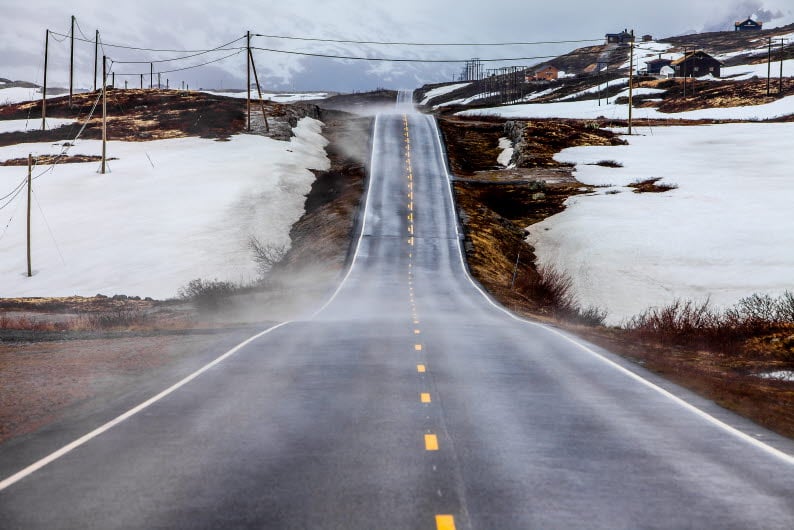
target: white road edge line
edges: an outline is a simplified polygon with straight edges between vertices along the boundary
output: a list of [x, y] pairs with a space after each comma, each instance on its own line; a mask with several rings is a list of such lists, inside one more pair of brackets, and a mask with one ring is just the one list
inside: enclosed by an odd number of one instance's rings
[[[247, 339], [212, 361], [165, 390], [99, 427], [28, 466], [0, 482], [0, 492], [77, 448], [107, 431], [150, 406], [175, 391], [257, 339], [294, 321], [285, 321], [261, 332]], [[312, 319], [327, 308], [337, 296], [345, 284], [352, 271], [358, 256], [365, 231], [367, 214], [369, 209], [372, 176], [370, 171], [370, 183], [367, 188], [367, 195], [365, 199], [365, 208], [363, 213], [361, 230], [354, 255], [346, 274], [333, 294], [325, 304], [310, 317]], [[374, 143], [371, 158], [371, 168], [373, 168], [376, 150]], [[373, 129], [377, 128], [378, 116], [376, 116]], [[376, 141], [379, 136], [375, 135]]]
[[[485, 299], [488, 303], [511, 319], [544, 329], [562, 338], [615, 369], [651, 389], [726, 432], [744, 441], [790, 465], [794, 465], [794, 456], [769, 445], [728, 424], [661, 387], [602, 355], [571, 337], [551, 327], [519, 317], [497, 303], [476, 283], [469, 273], [465, 260], [461, 239], [458, 236], [457, 243], [458, 253], [462, 268], [466, 277], [470, 283]], [[428, 121], [432, 121], [436, 131], [436, 138], [448, 184], [449, 197], [454, 208], [455, 203], [452, 187], [452, 182], [438, 128], [434, 118], [427, 116]], [[456, 233], [458, 227], [456, 222]]]
[[269, 328], [245, 340], [204, 366], [184, 378], [170, 387], [99, 427], [28, 466], [0, 482], [0, 492], [77, 448], [107, 431], [145, 409], [182, 387], [205, 372], [239, 351], [239, 350], [261, 337], [292, 322], [286, 321]]

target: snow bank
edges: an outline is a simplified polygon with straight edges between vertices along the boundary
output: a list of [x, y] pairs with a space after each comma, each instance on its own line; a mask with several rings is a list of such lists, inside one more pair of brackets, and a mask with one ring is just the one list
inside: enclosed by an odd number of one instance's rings
[[[261, 97], [265, 100], [270, 100], [277, 103], [290, 103], [311, 100], [326, 99], [332, 95], [326, 92], [285, 93], [277, 93], [263, 92]], [[226, 92], [203, 90], [201, 92], [213, 95], [242, 99], [247, 98], [247, 91], [235, 92]], [[254, 89], [251, 94], [252, 99], [259, 100], [258, 92]]]
[[425, 94], [425, 97], [419, 105], [426, 105], [433, 99], [440, 96], [448, 94], [462, 88], [468, 87], [471, 83], [457, 83], [459, 84], [454, 84], [440, 87], [432, 89]]
[[[112, 172], [103, 176], [97, 173], [98, 163], [60, 165], [34, 181], [34, 192], [42, 208], [33, 207], [33, 278], [26, 278], [24, 203], [24, 193], [9, 207], [0, 211], [0, 231], [14, 214], [4, 237], [0, 238], [0, 297], [86, 295], [119, 293], [164, 298], [175, 296], [179, 287], [194, 278], [242, 281], [255, 279], [257, 271], [246, 243], [252, 234], [265, 243], [289, 244], [289, 230], [304, 212], [305, 197], [316, 177], [306, 168], [325, 169], [330, 165], [324, 150], [327, 141], [320, 135], [322, 123], [306, 117], [300, 121], [290, 142], [282, 142], [256, 135], [235, 135], [228, 143], [192, 137], [139, 143], [109, 142], [108, 154], [119, 159], [109, 162]], [[48, 144], [26, 144], [0, 148], [0, 160], [35, 154], [57, 153], [61, 147]], [[0, 166], [0, 197], [6, 194], [25, 176], [26, 168]], [[100, 141], [80, 141], [69, 153], [93, 155], [100, 153]]]
[[[41, 92], [40, 88], [34, 88], [12, 87], [4, 88], [0, 87], [0, 105], [16, 104], [17, 103], [30, 101], [41, 100]], [[46, 95], [48, 99], [60, 97], [64, 96], [66, 94], [50, 94]]]
[[[32, 130], [41, 130], [41, 116], [37, 118], [32, 118], [28, 120], [4, 120], [0, 121], [0, 134], [4, 133], [19, 132], [24, 132]], [[46, 121], [46, 129], [50, 130], [75, 123], [74, 120], [67, 119], [47, 118]]]
[[[611, 98], [609, 104], [602, 100], [600, 107], [597, 99], [578, 101], [566, 101], [551, 103], [532, 103], [461, 111], [456, 114], [473, 116], [482, 115], [492, 115], [510, 118], [554, 118], [591, 119], [602, 117], [609, 119], [626, 119], [628, 115], [628, 105], [618, 105], [613, 102], [615, 98]], [[664, 113], [652, 108], [635, 108], [633, 114], [636, 119], [684, 119], [691, 120], [704, 119], [727, 120], [767, 120], [794, 114], [794, 96], [788, 96], [767, 104], [724, 108], [710, 108], [677, 113]]]
[[[703, 300], [709, 297], [715, 304], [726, 306], [756, 292], [780, 294], [794, 285], [794, 219], [790, 210], [794, 197], [794, 181], [791, 177], [791, 139], [794, 135], [794, 124], [750, 124], [655, 128], [653, 136], [631, 136], [629, 146], [605, 147], [579, 147], [565, 150], [556, 157], [557, 161], [577, 163], [577, 179], [590, 185], [612, 185], [618, 194], [605, 193], [570, 198], [563, 212], [529, 228], [529, 241], [535, 248], [541, 262], [551, 263], [567, 271], [573, 277], [575, 290], [583, 304], [608, 308], [608, 323], [615, 324], [652, 306], [666, 304], [678, 297]], [[662, 178], [662, 183], [678, 184], [679, 188], [665, 193], [636, 194], [621, 186], [648, 178]], [[588, 165], [603, 160], [615, 160], [623, 164], [622, 169]]]
[[509, 138], [503, 137], [499, 139], [499, 147], [502, 151], [497, 158], [497, 162], [504, 167], [508, 167], [513, 156], [514, 152], [514, 146], [512, 141]]
[[622, 78], [610, 81], [607, 86], [606, 82], [599, 85], [591, 87], [569, 95], [557, 99], [556, 101], [562, 102], [578, 98], [585, 95], [596, 94], [603, 89], [604, 93], [608, 87], [627, 85], [629, 81], [629, 78]]
[[[769, 65], [765, 62], [760, 64], [742, 65], [721, 68], [721, 78], [730, 78], [731, 81], [741, 80], [745, 80], [757, 77], [766, 79], [769, 72]], [[794, 76], [794, 59], [783, 60], [783, 77], [789, 77]], [[780, 61], [776, 61], [771, 64], [771, 75], [774, 81], [780, 76]]]

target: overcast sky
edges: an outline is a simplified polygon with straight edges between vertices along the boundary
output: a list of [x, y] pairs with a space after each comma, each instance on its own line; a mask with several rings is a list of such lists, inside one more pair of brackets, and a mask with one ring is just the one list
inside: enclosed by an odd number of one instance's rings
[[[701, 31], [732, 30], [733, 22], [751, 15], [765, 22], [765, 28], [794, 23], [794, 3], [790, 0], [667, 0], [659, 3], [634, 0], [499, 0], [411, 0], [380, 2], [361, 0], [237, 0], [233, 2], [194, 0], [179, 3], [161, 0], [136, 0], [123, 3], [93, 0], [0, 0], [3, 21], [0, 36], [0, 77], [42, 82], [45, 29], [68, 34], [71, 15], [76, 15], [81, 31], [91, 40], [98, 28], [105, 43], [161, 49], [194, 50], [211, 48], [243, 36], [247, 30], [263, 34], [357, 40], [484, 43], [488, 42], [599, 39], [606, 33], [627, 28], [661, 37]], [[354, 91], [379, 87], [414, 87], [429, 82], [448, 81], [458, 74], [462, 65], [342, 61], [256, 51], [255, 58], [262, 85], [270, 89]], [[419, 47], [315, 43], [255, 37], [252, 46], [293, 51], [375, 57], [447, 59], [533, 57], [558, 54], [585, 44], [508, 47]], [[218, 63], [193, 70], [164, 74], [173, 86], [185, 81], [195, 88], [244, 88], [246, 55], [240, 54]], [[59, 43], [51, 37], [50, 85], [68, 86], [69, 40]], [[76, 48], [76, 85], [92, 88], [94, 45], [80, 42]], [[113, 59], [146, 61], [173, 58], [180, 53], [135, 52], [107, 47], [104, 52]], [[156, 71], [180, 68], [227, 55], [235, 50], [155, 65]], [[113, 64], [117, 74], [149, 72], [149, 64]], [[137, 87], [140, 77], [117, 77], [117, 86], [125, 79]], [[530, 65], [541, 61], [523, 60], [511, 64]]]

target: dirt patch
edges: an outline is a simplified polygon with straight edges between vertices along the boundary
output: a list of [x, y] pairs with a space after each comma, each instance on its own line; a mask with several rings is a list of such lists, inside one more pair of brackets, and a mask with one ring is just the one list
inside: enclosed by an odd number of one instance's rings
[[[72, 155], [68, 156], [48, 155], [35, 157], [33, 162], [37, 165], [49, 165], [57, 163], [62, 164], [94, 162], [100, 162], [102, 157], [93, 155]], [[0, 162], [0, 166], [28, 166], [28, 158], [18, 158]], [[107, 161], [119, 160], [114, 157], [109, 157]]]
[[660, 178], [652, 178], [646, 180], [638, 181], [630, 184], [627, 186], [634, 189], [634, 193], [660, 193], [669, 191], [678, 188], [678, 186], [673, 184], [659, 184]]
[[[201, 92], [189, 92], [173, 90], [109, 90], [107, 95], [108, 119], [108, 136], [111, 140], [144, 141], [185, 137], [198, 137], [224, 140], [247, 129], [246, 100], [209, 94]], [[85, 123], [82, 139], [102, 139], [101, 106], [94, 107], [98, 100], [99, 93], [74, 94], [70, 108], [67, 96], [47, 100], [47, 117], [73, 119], [78, 123], [51, 130], [4, 133], [0, 135], [0, 146], [34, 142], [54, 142], [72, 140]], [[301, 117], [317, 115], [316, 107], [302, 104], [284, 105], [267, 101], [264, 105], [268, 118], [274, 127], [272, 136], [282, 139], [284, 127], [278, 125], [294, 126]], [[41, 101], [0, 106], [0, 120], [24, 119], [41, 116]], [[258, 101], [252, 104], [252, 123], [255, 115], [262, 116], [261, 107]]]

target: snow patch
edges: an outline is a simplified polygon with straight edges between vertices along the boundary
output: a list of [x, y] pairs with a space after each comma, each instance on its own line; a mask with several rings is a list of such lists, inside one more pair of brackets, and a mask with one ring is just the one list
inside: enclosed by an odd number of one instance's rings
[[448, 94], [457, 90], [471, 85], [471, 83], [460, 83], [456, 84], [448, 85], [432, 89], [426, 93], [424, 98], [420, 104], [421, 105], [426, 105], [433, 99], [440, 96]]
[[[33, 130], [37, 131], [41, 129], [41, 117], [25, 120], [4, 120], [0, 121], [0, 133], [25, 132]], [[75, 123], [74, 120], [67, 119], [47, 118], [46, 121], [46, 129], [51, 130], [67, 125], [71, 125]]]
[[514, 153], [514, 149], [513, 142], [509, 139], [505, 137], [499, 138], [499, 148], [503, 150], [498, 157], [497, 162], [501, 165], [505, 167], [509, 167], [512, 158]]
[[[703, 300], [709, 298], [715, 305], [726, 307], [755, 292], [779, 295], [794, 284], [794, 233], [790, 206], [794, 198], [794, 180], [790, 175], [790, 140], [794, 134], [794, 123], [766, 124], [745, 123], [690, 127], [656, 127], [653, 136], [631, 136], [628, 146], [577, 147], [564, 150], [554, 159], [577, 164], [576, 178], [588, 185], [610, 186], [621, 193], [571, 197], [565, 211], [529, 228], [529, 242], [535, 247], [540, 262], [553, 264], [570, 274], [581, 304], [603, 306], [609, 311], [608, 324], [616, 324], [653, 306], [667, 305], [676, 298]], [[678, 184], [678, 189], [662, 193], [633, 193], [626, 186], [634, 181], [661, 178], [660, 184]], [[624, 166], [618, 169], [591, 165], [603, 160], [616, 160]]]
[[[119, 159], [109, 162], [111, 173], [97, 174], [98, 163], [62, 164], [33, 181], [34, 194], [41, 209], [34, 205], [32, 232], [34, 277], [26, 278], [24, 193], [0, 213], [3, 228], [11, 217], [6, 233], [0, 232], [0, 297], [123, 294], [164, 298], [176, 296], [178, 288], [195, 278], [241, 281], [254, 280], [258, 274], [247, 244], [250, 236], [257, 236], [264, 244], [289, 245], [289, 230], [304, 212], [305, 197], [316, 177], [309, 169], [327, 169], [330, 164], [324, 149], [327, 142], [321, 134], [322, 122], [304, 117], [294, 129], [295, 136], [287, 143], [256, 135], [234, 135], [228, 143], [193, 137], [145, 142], [109, 142], [108, 155]], [[0, 159], [16, 158], [33, 154], [57, 154], [61, 147], [47, 143], [0, 147]], [[11, 191], [25, 177], [26, 167], [0, 167], [0, 197]], [[102, 149], [100, 141], [84, 140], [71, 149], [72, 154], [98, 155]]]

